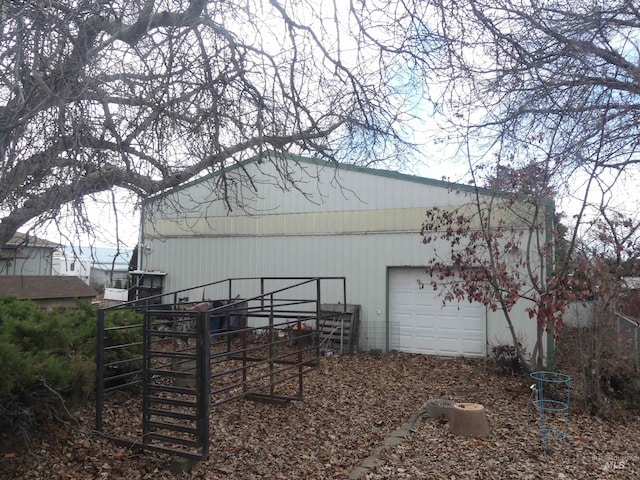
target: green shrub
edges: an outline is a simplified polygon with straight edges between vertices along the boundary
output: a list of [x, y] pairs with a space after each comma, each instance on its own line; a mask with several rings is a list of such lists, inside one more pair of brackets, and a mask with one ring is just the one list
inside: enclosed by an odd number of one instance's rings
[[[67, 410], [63, 400], [73, 406], [87, 399], [94, 390], [95, 380], [95, 362], [97, 323], [97, 312], [90, 304], [79, 302], [77, 309], [62, 311], [42, 311], [33, 302], [19, 300], [14, 297], [0, 296], [0, 387], [0, 431], [28, 430], [43, 411], [51, 416]], [[140, 324], [142, 317], [132, 312], [114, 312], [105, 319], [106, 326]], [[132, 329], [118, 332], [118, 341], [125, 343], [139, 342], [142, 338], [141, 329]], [[124, 354], [133, 356], [132, 351]]]
[[[74, 392], [83, 382], [79, 384], [74, 370], [68, 368], [68, 364], [72, 359], [76, 365], [80, 362], [90, 364], [94, 362], [95, 342], [95, 311], [89, 304], [79, 304], [79, 309], [63, 311], [42, 311], [32, 302], [18, 300], [12, 297], [0, 297], [0, 348], [13, 357], [13, 363], [18, 362], [20, 368], [11, 374], [17, 378], [17, 382], [0, 382], [0, 396], [15, 393], [15, 389], [29, 389], [43, 381], [47, 382], [51, 387], [61, 392]], [[0, 378], [4, 373], [0, 371]]]

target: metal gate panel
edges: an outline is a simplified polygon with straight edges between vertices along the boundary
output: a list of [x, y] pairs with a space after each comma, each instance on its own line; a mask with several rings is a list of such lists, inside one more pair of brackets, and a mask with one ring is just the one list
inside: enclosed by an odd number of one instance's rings
[[[163, 320], [158, 320], [156, 311], [150, 310], [145, 312], [144, 322], [143, 413], [143, 446], [148, 449], [190, 458], [203, 459], [208, 456], [209, 436], [208, 408], [209, 396], [209, 337], [207, 327], [209, 320], [209, 313], [180, 312], [169, 315], [163, 311]], [[195, 321], [195, 329], [188, 327]]]

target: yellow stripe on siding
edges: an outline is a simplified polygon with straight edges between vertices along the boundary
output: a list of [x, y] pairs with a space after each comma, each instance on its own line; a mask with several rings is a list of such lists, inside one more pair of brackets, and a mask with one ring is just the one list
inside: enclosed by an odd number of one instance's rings
[[[255, 215], [243, 215], [220, 217], [186, 217], [174, 219], [157, 219], [144, 225], [145, 236], [149, 238], [161, 237], [208, 236], [269, 236], [292, 235], [329, 235], [398, 232], [416, 232], [420, 230], [425, 218], [426, 208], [409, 208], [323, 212]], [[526, 226], [521, 219], [531, 214], [531, 206], [521, 204], [517, 210], [513, 207], [493, 206], [491, 214], [492, 222], [495, 226], [499, 220], [513, 227]], [[468, 205], [453, 207], [445, 207], [441, 210], [455, 211], [469, 220], [472, 229], [479, 227], [477, 208]], [[489, 211], [485, 209], [483, 216]]]
[[164, 219], [156, 219], [152, 222], [146, 222], [144, 226], [145, 236], [150, 237], [209, 236], [256, 236], [341, 234], [398, 231], [419, 231], [424, 219], [425, 208], [408, 208], [406, 209], [395, 209], [279, 214], [256, 216], [245, 215], [241, 216]]

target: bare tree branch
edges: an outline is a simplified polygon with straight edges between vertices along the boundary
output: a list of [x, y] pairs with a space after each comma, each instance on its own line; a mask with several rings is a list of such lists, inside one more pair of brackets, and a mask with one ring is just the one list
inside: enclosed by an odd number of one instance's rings
[[[76, 202], [101, 191], [120, 186], [144, 197], [268, 151], [315, 154], [326, 159], [368, 164], [391, 158], [403, 162], [412, 147], [402, 136], [402, 123], [413, 115], [402, 96], [411, 95], [406, 81], [401, 89], [388, 80], [403, 70], [407, 57], [416, 65], [419, 38], [409, 26], [417, 21], [417, 3], [403, 6], [393, 15], [374, 5], [357, 9], [335, 3], [332, 14], [312, 0], [291, 5], [272, 0], [251, 2], [191, 0], [154, 1], [150, 0], [22, 0], [1, 5], [0, 23], [0, 245], [7, 241], [20, 225], [54, 219], [66, 202]], [[384, 19], [376, 37], [368, 30], [374, 18]], [[84, 209], [77, 208], [79, 225], [89, 225]]]

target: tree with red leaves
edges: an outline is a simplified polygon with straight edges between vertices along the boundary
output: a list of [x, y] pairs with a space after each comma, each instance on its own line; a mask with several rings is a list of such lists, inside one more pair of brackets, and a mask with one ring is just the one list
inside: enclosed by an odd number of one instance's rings
[[[553, 200], [545, 195], [554, 191], [550, 184], [551, 179], [542, 163], [521, 168], [508, 167], [494, 170], [499, 173], [480, 180], [478, 169], [474, 171], [474, 186], [482, 181], [489, 186], [508, 185], [508, 191], [476, 187], [468, 194], [468, 202], [455, 208], [435, 207], [428, 210], [421, 231], [424, 244], [437, 244], [435, 256], [427, 263], [427, 272], [431, 275], [433, 288], [440, 290], [444, 302], [462, 301], [479, 302], [491, 310], [503, 312], [520, 363], [527, 369], [542, 368], [545, 359], [544, 334], [557, 335], [563, 324], [563, 316], [570, 302], [584, 302], [597, 299], [603, 312], [610, 310], [624, 270], [637, 256], [637, 221], [607, 207], [603, 200], [599, 203], [600, 217], [592, 217], [586, 213], [594, 207], [585, 199], [570, 228], [559, 223]], [[514, 325], [514, 306], [526, 304], [525, 311], [537, 326], [534, 348], [529, 359], [520, 342], [519, 334]]]

